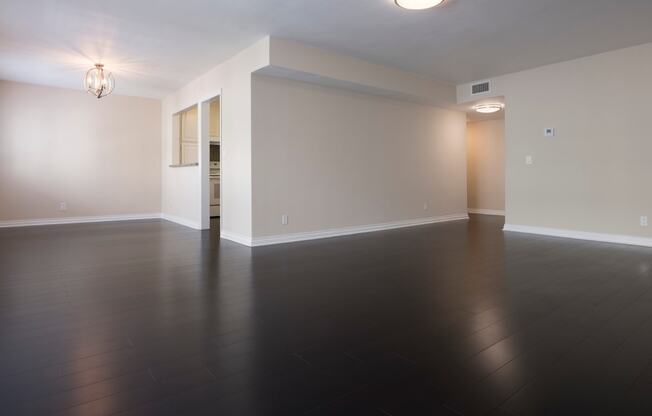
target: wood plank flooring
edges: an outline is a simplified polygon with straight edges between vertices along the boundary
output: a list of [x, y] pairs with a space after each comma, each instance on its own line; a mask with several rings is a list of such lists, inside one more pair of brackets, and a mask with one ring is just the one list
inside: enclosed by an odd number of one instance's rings
[[199, 232], [160, 220], [6, 229], [0, 231], [0, 408], [3, 415], [505, 415], [652, 414], [652, 249], [503, 233], [501, 218], [474, 216], [470, 220], [354, 236], [252, 249], [219, 239], [219, 230]]

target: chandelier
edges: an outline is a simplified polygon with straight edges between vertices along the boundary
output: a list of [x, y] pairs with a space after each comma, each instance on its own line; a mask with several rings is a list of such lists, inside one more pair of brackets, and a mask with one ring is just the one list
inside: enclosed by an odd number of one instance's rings
[[115, 82], [113, 76], [110, 72], [105, 72], [103, 64], [95, 64], [95, 67], [87, 71], [84, 81], [84, 87], [87, 92], [98, 98], [98, 99], [110, 94], [114, 90]]

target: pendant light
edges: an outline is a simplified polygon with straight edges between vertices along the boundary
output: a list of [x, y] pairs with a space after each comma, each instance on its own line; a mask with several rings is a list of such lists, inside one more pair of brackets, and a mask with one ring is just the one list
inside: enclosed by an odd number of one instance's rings
[[88, 93], [93, 95], [99, 99], [110, 94], [114, 90], [115, 82], [113, 76], [110, 72], [105, 72], [103, 64], [95, 64], [95, 67], [87, 71], [84, 81], [84, 87]]

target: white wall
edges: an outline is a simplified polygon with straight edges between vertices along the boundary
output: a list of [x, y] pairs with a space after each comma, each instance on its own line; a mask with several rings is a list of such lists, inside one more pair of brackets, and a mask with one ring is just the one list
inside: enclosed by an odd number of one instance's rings
[[504, 118], [470, 122], [467, 125], [467, 179], [468, 207], [473, 212], [501, 214], [505, 209], [505, 127]]
[[[70, 217], [160, 213], [161, 198], [160, 165], [161, 159], [160, 125], [161, 107], [158, 100], [113, 95], [98, 100], [83, 91], [0, 81], [0, 221], [31, 220]], [[59, 202], [67, 202], [67, 212], [59, 211]]]
[[253, 234], [253, 199], [256, 192], [253, 187], [255, 168], [252, 163], [252, 155], [259, 150], [252, 148], [252, 73], [269, 73], [291, 78], [308, 79], [316, 83], [337, 84], [353, 90], [360, 90], [386, 96], [396, 96], [419, 102], [446, 102], [452, 105], [455, 98], [455, 87], [430, 80], [411, 73], [370, 63], [365, 61], [283, 40], [266, 37], [164, 99], [162, 111], [163, 146], [162, 189], [162, 209], [165, 217], [195, 228], [208, 228], [208, 186], [202, 186], [203, 177], [208, 175], [208, 142], [200, 144], [200, 166], [176, 168], [168, 167], [172, 158], [171, 145], [172, 114], [199, 103], [200, 120], [209, 113], [200, 106], [207, 100], [222, 93], [222, 129], [221, 166], [222, 170], [221, 229], [223, 236], [250, 245]]
[[270, 67], [266, 69], [267, 75], [277, 75], [289, 77], [295, 80], [343, 88], [371, 94], [417, 102], [425, 104], [448, 107], [456, 103], [456, 86], [431, 79], [422, 75], [379, 64], [283, 39], [270, 38]]
[[[221, 201], [222, 219], [222, 232], [240, 238], [251, 236], [251, 73], [268, 62], [269, 47], [267, 38], [240, 53], [228, 61], [218, 66], [164, 99], [162, 109], [163, 151], [162, 182], [162, 211], [165, 216], [195, 228], [208, 228], [208, 184], [202, 188], [202, 179], [208, 177], [209, 147], [207, 137], [201, 137], [200, 152], [200, 166], [175, 168], [168, 167], [172, 160], [172, 115], [181, 110], [203, 102], [221, 94], [222, 117], [221, 177], [222, 197]], [[199, 124], [207, 112], [200, 108]]]
[[[652, 216], [652, 195], [650, 191], [652, 142], [648, 119], [652, 85], [649, 81], [652, 70], [652, 44], [638, 46], [504, 76], [492, 80], [492, 94], [506, 96], [506, 222], [511, 225], [652, 238], [652, 228], [639, 226], [640, 216]], [[469, 85], [458, 87], [459, 100], [468, 100]], [[556, 128], [556, 138], [544, 138], [544, 128]], [[533, 165], [524, 164], [527, 154], [533, 157]]]
[[[262, 76], [253, 76], [253, 237], [269, 236], [453, 215], [466, 215], [466, 119], [464, 113], [338, 89]], [[289, 214], [289, 225], [281, 225], [281, 214]], [[430, 206], [424, 211], [424, 202]]]

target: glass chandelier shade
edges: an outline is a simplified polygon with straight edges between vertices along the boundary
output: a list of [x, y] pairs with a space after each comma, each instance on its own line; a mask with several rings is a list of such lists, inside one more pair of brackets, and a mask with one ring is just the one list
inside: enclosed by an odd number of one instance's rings
[[103, 64], [96, 64], [95, 67], [87, 71], [84, 81], [84, 87], [86, 91], [99, 99], [110, 94], [113, 90], [115, 85], [115, 81], [112, 74], [104, 70]]

